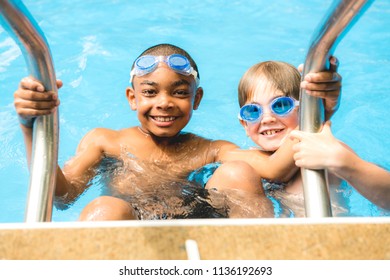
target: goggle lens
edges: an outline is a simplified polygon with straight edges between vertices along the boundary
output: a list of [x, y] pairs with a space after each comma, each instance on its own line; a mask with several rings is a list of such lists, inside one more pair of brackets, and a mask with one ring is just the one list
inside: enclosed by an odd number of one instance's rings
[[290, 98], [285, 97], [281, 97], [274, 100], [271, 105], [271, 109], [275, 114], [280, 115], [284, 115], [289, 113], [294, 107], [294, 100]]
[[[142, 71], [144, 71], [144, 75], [149, 72], [153, 71], [156, 66], [158, 62], [154, 56], [151, 56], [148, 55], [138, 58], [135, 64], [138, 69]], [[137, 73], [139, 75], [143, 74], [142, 73], [141, 71], [141, 74]]]
[[253, 122], [260, 118], [260, 117], [262, 114], [262, 108], [256, 104], [250, 104], [243, 106], [240, 111], [240, 115], [242, 119], [246, 121]]
[[185, 72], [189, 75], [188, 71], [190, 67], [190, 63], [187, 58], [181, 55], [175, 54], [168, 57], [168, 64], [171, 68], [177, 70], [175, 71]]

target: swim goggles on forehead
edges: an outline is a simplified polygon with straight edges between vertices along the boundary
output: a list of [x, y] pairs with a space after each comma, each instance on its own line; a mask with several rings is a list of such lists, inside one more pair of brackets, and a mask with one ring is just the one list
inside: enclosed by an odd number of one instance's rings
[[199, 80], [197, 71], [192, 67], [188, 59], [184, 56], [180, 54], [173, 54], [168, 56], [163, 56], [145, 55], [138, 58], [134, 63], [134, 67], [130, 73], [130, 82], [132, 82], [134, 76], [143, 76], [154, 71], [158, 66], [159, 63], [162, 62], [166, 63], [172, 70], [178, 73], [186, 76], [193, 75], [196, 82], [196, 86], [199, 86]]
[[[274, 99], [269, 105], [271, 112], [276, 115], [282, 117], [288, 115], [295, 107], [299, 105], [299, 101], [296, 100], [290, 97], [282, 96], [284, 97], [279, 97]], [[257, 104], [248, 104], [241, 107], [239, 114], [239, 119], [249, 122], [256, 122], [260, 120], [263, 114], [263, 107]]]

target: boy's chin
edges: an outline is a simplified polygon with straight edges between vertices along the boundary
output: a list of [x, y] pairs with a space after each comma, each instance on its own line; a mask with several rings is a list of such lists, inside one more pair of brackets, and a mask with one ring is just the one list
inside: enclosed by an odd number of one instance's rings
[[160, 138], [171, 138], [176, 136], [182, 131], [180, 130], [174, 130], [164, 131], [159, 130], [155, 131], [152, 131], [153, 136]]

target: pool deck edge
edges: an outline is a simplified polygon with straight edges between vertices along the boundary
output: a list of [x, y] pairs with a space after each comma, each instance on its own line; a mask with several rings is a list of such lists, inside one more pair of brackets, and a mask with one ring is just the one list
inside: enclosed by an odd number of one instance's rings
[[185, 246], [186, 240], [193, 240], [197, 242], [201, 259], [217, 260], [251, 259], [274, 260], [386, 260], [390, 259], [390, 218], [341, 218], [305, 219], [219, 219], [156, 221], [87, 222], [71, 222], [0, 224], [0, 259], [21, 260], [173, 260], [184, 260], [188, 258]]

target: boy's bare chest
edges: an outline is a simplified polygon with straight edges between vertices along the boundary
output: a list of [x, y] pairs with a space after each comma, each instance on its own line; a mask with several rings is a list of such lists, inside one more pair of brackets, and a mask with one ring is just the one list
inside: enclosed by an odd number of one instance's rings
[[184, 139], [171, 143], [157, 143], [146, 137], [145, 139], [130, 139], [126, 143], [122, 143], [120, 153], [122, 157], [133, 157], [146, 163], [148, 162], [156, 165], [169, 167], [174, 169], [179, 168], [187, 170], [193, 170], [201, 167], [211, 161], [209, 153], [209, 142], [196, 139]]

